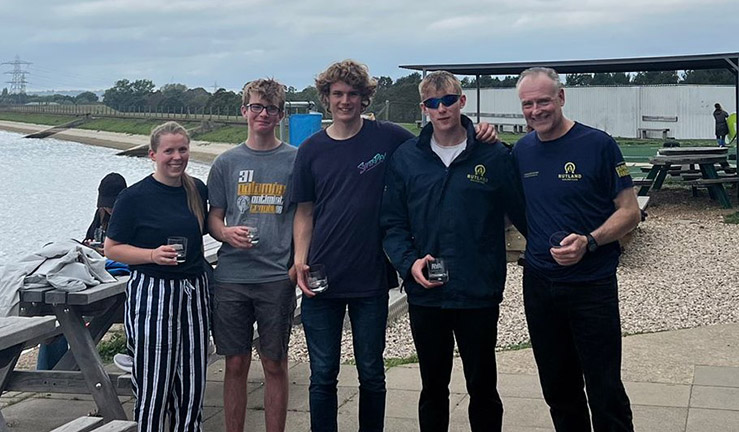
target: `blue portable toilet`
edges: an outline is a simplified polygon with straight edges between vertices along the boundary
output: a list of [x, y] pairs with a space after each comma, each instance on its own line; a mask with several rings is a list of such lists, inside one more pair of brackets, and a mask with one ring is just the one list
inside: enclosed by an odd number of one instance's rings
[[311, 112], [306, 114], [294, 114], [289, 116], [289, 143], [294, 146], [299, 146], [302, 142], [313, 134], [321, 129], [322, 113]]

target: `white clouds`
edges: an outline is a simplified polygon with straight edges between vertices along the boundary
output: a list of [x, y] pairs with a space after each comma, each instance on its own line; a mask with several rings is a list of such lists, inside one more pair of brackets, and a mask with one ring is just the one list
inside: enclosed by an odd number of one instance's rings
[[547, 59], [597, 58], [727, 51], [737, 50], [722, 28], [733, 28], [739, 9], [737, 0], [618, 0], [498, 0], [416, 1], [376, 0], [369, 2], [317, 0], [210, 0], [71, 0], [39, 1], [3, 0], [0, 4], [0, 15], [4, 16], [4, 25], [0, 29], [0, 61], [11, 59], [17, 52], [23, 59], [67, 75], [65, 82], [72, 80], [73, 70], [85, 69], [92, 78], [81, 81], [77, 87], [108, 85], [120, 78], [149, 78], [159, 85], [178, 79], [190, 86], [210, 85], [215, 81], [235, 89], [254, 77], [273, 76], [299, 88], [309, 84], [319, 70], [334, 61], [349, 57], [368, 63], [374, 75], [402, 76], [409, 72], [396, 69], [398, 64], [516, 61]]

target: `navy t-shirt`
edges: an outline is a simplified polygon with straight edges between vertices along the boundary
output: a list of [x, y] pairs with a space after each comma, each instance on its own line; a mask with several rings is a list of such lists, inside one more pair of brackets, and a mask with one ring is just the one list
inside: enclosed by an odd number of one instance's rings
[[378, 295], [388, 290], [387, 274], [388, 266], [382, 247], [382, 237], [379, 225], [379, 216], [386, 164], [392, 153], [404, 142], [414, 136], [409, 131], [392, 123], [364, 120], [362, 128], [355, 136], [345, 140], [333, 140], [325, 131], [319, 131], [304, 142], [299, 148], [293, 172], [291, 202], [314, 202], [313, 229], [307, 264], [324, 264], [329, 281], [329, 289], [321, 296], [327, 298], [343, 298]]
[[[186, 261], [175, 266], [164, 266], [152, 263], [130, 266], [131, 270], [136, 270], [153, 277], [172, 279], [190, 278], [199, 276], [204, 272], [202, 234], [197, 219], [188, 207], [186, 193], [184, 187], [171, 187], [157, 181], [150, 175], [121, 192], [115, 204], [113, 213], [108, 227], [107, 236], [116, 241], [138, 247], [152, 249], [166, 244], [169, 236], [183, 236], [188, 239]], [[206, 216], [207, 190], [205, 184], [198, 179], [194, 179], [202, 199]]]
[[514, 151], [525, 194], [528, 234], [525, 256], [526, 264], [553, 280], [566, 282], [590, 281], [608, 277], [615, 274], [621, 249], [618, 242], [602, 245], [593, 253], [586, 253], [582, 260], [573, 266], [561, 266], [555, 262], [550, 253], [550, 236], [558, 231], [582, 234], [590, 233], [603, 224], [615, 211], [614, 199], [624, 189], [634, 186], [617, 143], [606, 132], [576, 123], [565, 135], [555, 140], [542, 142], [533, 131], [517, 142]]

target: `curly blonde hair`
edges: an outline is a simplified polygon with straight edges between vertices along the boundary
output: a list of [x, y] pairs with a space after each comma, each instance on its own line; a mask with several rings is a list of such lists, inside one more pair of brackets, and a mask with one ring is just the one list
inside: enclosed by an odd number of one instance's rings
[[347, 59], [331, 65], [316, 78], [315, 83], [317, 89], [322, 103], [330, 114], [329, 102], [330, 86], [337, 82], [344, 82], [357, 90], [360, 94], [362, 98], [362, 109], [366, 108], [371, 104], [371, 100], [375, 93], [377, 86], [377, 81], [369, 75], [369, 70], [366, 65], [350, 59]]

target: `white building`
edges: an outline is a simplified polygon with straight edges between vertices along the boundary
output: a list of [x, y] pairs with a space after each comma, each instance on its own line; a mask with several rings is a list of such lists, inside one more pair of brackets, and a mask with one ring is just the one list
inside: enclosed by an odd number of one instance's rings
[[[658, 85], [654, 86], [597, 86], [565, 88], [566, 103], [563, 110], [570, 119], [604, 130], [615, 137], [635, 138], [640, 137], [661, 138], [665, 130], [666, 135], [678, 139], [713, 139], [715, 122], [712, 114], [716, 101], [729, 113], [736, 112], [733, 86], [721, 85]], [[525, 125], [515, 88], [500, 89], [480, 89], [480, 106], [481, 120], [502, 126], [504, 130], [522, 129]], [[476, 121], [477, 99], [476, 89], [464, 89], [468, 102], [462, 112]]]

